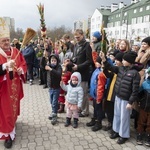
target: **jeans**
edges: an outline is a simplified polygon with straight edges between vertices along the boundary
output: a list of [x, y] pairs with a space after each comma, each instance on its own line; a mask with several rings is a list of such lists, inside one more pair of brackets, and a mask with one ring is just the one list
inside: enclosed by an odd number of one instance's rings
[[59, 89], [55, 89], [51, 88], [49, 90], [50, 97], [50, 101], [52, 109], [52, 113], [58, 114], [57, 113], [58, 107], [58, 99], [60, 91], [60, 87]]

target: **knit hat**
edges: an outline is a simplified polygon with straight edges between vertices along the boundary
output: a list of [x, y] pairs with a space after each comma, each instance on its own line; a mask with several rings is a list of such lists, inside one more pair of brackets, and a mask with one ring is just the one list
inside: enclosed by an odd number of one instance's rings
[[146, 38], [141, 41], [144, 42], [148, 44], [150, 47], [150, 36], [148, 37], [146, 37]]
[[117, 60], [121, 62], [122, 62], [123, 57], [124, 53], [122, 52], [120, 52], [115, 55], [115, 60]]
[[133, 42], [135, 43], [132, 45], [137, 46], [140, 48], [141, 47], [141, 43], [139, 42]]
[[111, 52], [110, 51], [109, 55], [113, 55], [115, 58], [116, 54], [120, 51], [119, 50], [115, 50]]
[[101, 38], [101, 35], [99, 31], [95, 31], [93, 34], [93, 37], [97, 37], [95, 38], [99, 39]]
[[96, 60], [96, 63], [97, 61], [100, 65], [102, 60], [99, 55]]
[[124, 60], [132, 64], [134, 63], [137, 56], [137, 53], [133, 51], [129, 51], [129, 52], [124, 53], [123, 58]]

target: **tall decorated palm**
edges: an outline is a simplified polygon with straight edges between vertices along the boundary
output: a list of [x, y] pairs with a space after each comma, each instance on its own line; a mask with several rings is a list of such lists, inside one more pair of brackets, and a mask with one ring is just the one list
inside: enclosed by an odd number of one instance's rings
[[44, 3], [42, 6], [41, 2], [39, 5], [37, 5], [40, 16], [41, 28], [41, 36], [44, 40], [46, 37], [46, 26], [44, 16]]
[[108, 46], [109, 43], [107, 38], [106, 33], [104, 29], [104, 20], [101, 26], [101, 27], [100, 31], [101, 29], [102, 39], [100, 43], [102, 53], [103, 51], [106, 56], [107, 52]]

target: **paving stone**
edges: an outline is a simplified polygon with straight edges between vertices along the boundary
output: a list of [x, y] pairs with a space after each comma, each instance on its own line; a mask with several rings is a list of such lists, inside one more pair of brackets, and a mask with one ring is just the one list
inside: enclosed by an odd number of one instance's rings
[[[63, 127], [66, 119], [66, 113], [58, 114], [58, 119], [59, 123], [54, 126], [51, 125], [51, 121], [47, 118], [51, 112], [51, 109], [49, 101], [49, 95], [48, 90], [42, 89], [42, 86], [37, 85], [35, 79], [35, 83], [33, 86], [29, 86], [29, 84], [24, 84], [25, 97], [21, 102], [21, 113], [17, 120], [16, 127], [16, 138], [12, 150], [146, 150], [150, 149], [150, 148], [145, 146], [146, 145], [141, 146], [137, 145], [135, 140], [136, 134], [135, 130], [133, 127], [133, 122], [131, 119], [131, 137], [124, 145], [119, 145], [116, 143], [117, 139], [113, 140], [109, 138], [109, 133], [102, 130], [95, 132], [91, 131], [91, 127], [86, 127], [86, 123], [90, 121], [93, 112], [93, 108], [94, 107], [90, 106], [90, 116], [83, 118], [79, 118], [79, 126], [76, 130], [71, 126], [67, 127]], [[0, 150], [5, 150], [4, 147], [3, 141], [0, 141]], [[103, 127], [107, 122], [107, 118], [102, 121]]]

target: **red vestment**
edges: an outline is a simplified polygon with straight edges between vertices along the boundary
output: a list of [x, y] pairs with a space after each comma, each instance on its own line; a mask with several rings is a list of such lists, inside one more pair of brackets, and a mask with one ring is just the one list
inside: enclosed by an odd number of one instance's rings
[[[11, 48], [11, 59], [13, 59], [14, 60], [18, 53], [20, 53], [19, 54], [15, 61], [15, 66], [13, 70], [13, 78], [14, 79], [10, 80], [9, 73], [10, 72], [6, 71], [6, 74], [0, 76], [0, 132], [3, 133], [9, 133], [13, 131], [17, 118], [20, 113], [20, 101], [23, 97], [24, 96], [23, 92], [23, 88], [22, 81], [25, 81], [25, 76], [27, 68], [26, 67], [26, 63], [23, 56], [22, 55], [16, 48]], [[7, 62], [7, 58], [3, 55], [0, 52], [0, 65], [5, 63]], [[16, 73], [17, 68], [22, 68], [24, 74], [23, 74], [19, 76], [17, 72]], [[1, 136], [0, 138], [2, 138]]]

